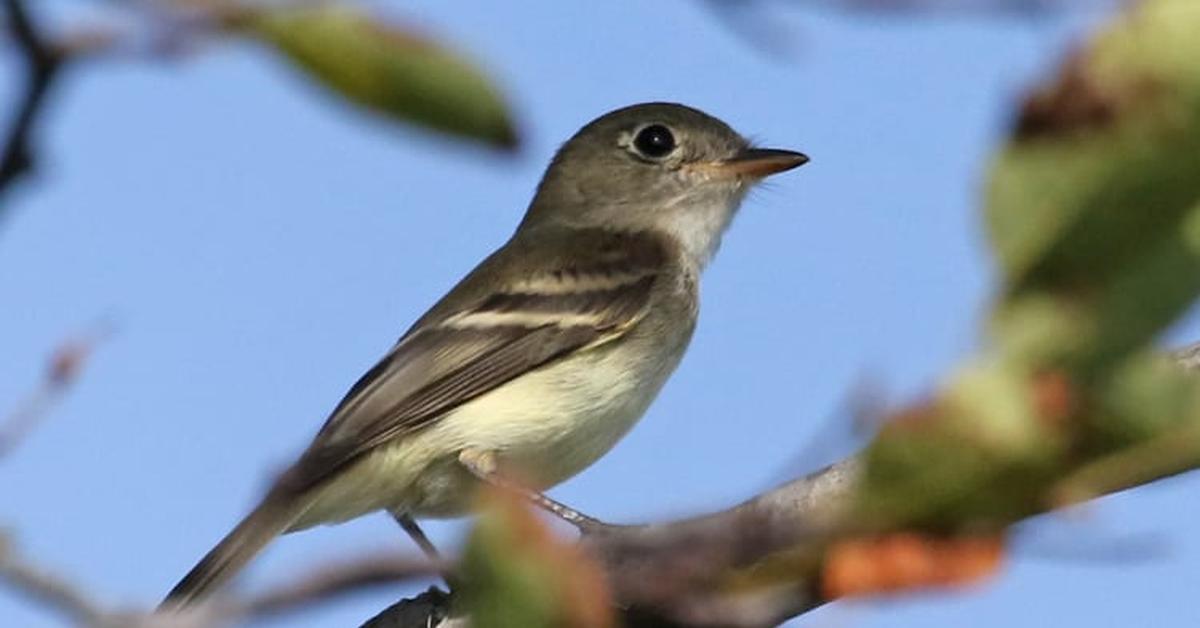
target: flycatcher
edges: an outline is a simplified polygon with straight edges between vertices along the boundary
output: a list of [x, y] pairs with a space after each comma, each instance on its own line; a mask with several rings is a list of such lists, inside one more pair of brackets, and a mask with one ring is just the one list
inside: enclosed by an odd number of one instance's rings
[[[413, 518], [461, 516], [469, 507], [479, 481], [502, 481], [498, 470], [509, 470], [532, 491], [542, 491], [571, 477], [604, 455], [641, 417], [685, 352], [698, 316], [698, 278], [749, 189], [765, 177], [807, 163], [805, 154], [784, 150], [756, 148], [721, 120], [679, 104], [649, 103], [614, 110], [583, 127], [555, 154], [515, 235], [465, 277], [405, 333], [394, 347], [351, 388], [299, 459], [279, 477], [258, 506], [185, 576], [163, 603], [167, 609], [191, 603], [221, 586], [279, 534], [388, 510], [427, 552], [432, 550]], [[543, 497], [542, 505], [577, 520], [581, 515]]]

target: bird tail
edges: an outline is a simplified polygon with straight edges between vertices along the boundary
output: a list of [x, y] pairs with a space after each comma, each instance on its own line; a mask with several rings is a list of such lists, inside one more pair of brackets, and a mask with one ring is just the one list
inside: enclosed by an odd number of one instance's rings
[[191, 569], [168, 594], [160, 605], [159, 610], [177, 610], [194, 605], [228, 581], [252, 560], [270, 541], [287, 530], [307, 507], [307, 500], [280, 490], [272, 490], [264, 500]]

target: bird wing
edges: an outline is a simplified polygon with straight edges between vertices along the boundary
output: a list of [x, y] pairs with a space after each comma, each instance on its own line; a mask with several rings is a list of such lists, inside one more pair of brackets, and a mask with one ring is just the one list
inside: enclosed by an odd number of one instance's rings
[[299, 491], [326, 480], [369, 451], [397, 437], [432, 424], [449, 411], [521, 375], [579, 351], [620, 337], [646, 314], [654, 284], [662, 277], [669, 257], [663, 240], [644, 234], [615, 233], [596, 230], [511, 242], [470, 274], [407, 333], [345, 396], [295, 466], [281, 479]]

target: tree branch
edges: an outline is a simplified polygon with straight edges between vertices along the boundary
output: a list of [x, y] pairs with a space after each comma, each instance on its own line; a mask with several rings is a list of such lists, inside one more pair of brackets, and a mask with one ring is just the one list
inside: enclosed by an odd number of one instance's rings
[[[6, 536], [0, 534], [0, 585], [5, 585], [67, 617], [72, 625], [94, 628], [205, 628], [228, 625], [239, 620], [255, 620], [298, 612], [347, 594], [361, 592], [367, 587], [392, 584], [439, 573], [443, 567], [422, 559], [414, 559], [406, 555], [376, 554], [339, 564], [320, 567], [310, 574], [247, 598], [216, 597], [179, 613], [156, 613], [135, 609], [110, 609], [66, 577], [19, 557]], [[428, 593], [429, 599], [437, 600], [436, 594]]]
[[[842, 526], [862, 470], [862, 462], [855, 456], [789, 482], [728, 509], [696, 517], [643, 525], [612, 525], [580, 539], [584, 549], [604, 566], [626, 626], [634, 628], [668, 626], [753, 626], [772, 625], [825, 603], [814, 587], [791, 587], [781, 590], [725, 596], [715, 593], [724, 577], [732, 570], [747, 567], [761, 558], [796, 545], [806, 538], [824, 538]], [[363, 628], [413, 628], [429, 626], [454, 627], [450, 596], [440, 591], [403, 600], [363, 624]]]
[[67, 340], [61, 343], [50, 357], [43, 379], [35, 389], [8, 415], [0, 418], [0, 460], [19, 446], [46, 416], [51, 408], [67, 391], [98, 344], [113, 331], [107, 324], [90, 331], [85, 335]]
[[14, 114], [7, 131], [3, 154], [0, 158], [0, 203], [15, 181], [32, 170], [34, 166], [34, 159], [30, 137], [44, 110], [47, 95], [66, 59], [66, 55], [41, 37], [31, 20], [23, 0], [4, 0], [9, 30], [16, 45], [24, 60], [26, 71], [26, 86], [16, 105]]
[[[733, 507], [698, 517], [645, 525], [611, 526], [580, 539], [582, 546], [604, 567], [624, 624], [629, 627], [714, 626], [754, 627], [774, 625], [831, 601], [822, 586], [827, 551], [840, 539], [871, 531], [856, 518], [855, 506], [866, 481], [866, 451], [773, 489]], [[1182, 439], [1173, 431], [1085, 464], [1061, 482], [1065, 487], [1101, 476], [1104, 481], [1083, 483], [1099, 490], [1079, 497], [1090, 498], [1138, 486], [1200, 466], [1200, 439]], [[363, 628], [457, 627], [451, 613], [451, 596], [427, 594], [401, 601], [365, 623]], [[730, 587], [729, 574], [749, 570], [782, 553], [789, 553], [787, 577], [778, 579], [778, 586]], [[1172, 360], [1188, 372], [1200, 372], [1200, 342], [1171, 353]], [[1162, 457], [1164, 442], [1175, 456], [1165, 464], [1122, 464], [1122, 457]], [[1077, 500], [1049, 499], [1027, 514], [1033, 516]]]
[[44, 569], [19, 559], [11, 548], [11, 543], [7, 536], [0, 536], [0, 581], [30, 598], [36, 600], [68, 617], [74, 624], [86, 626], [98, 625], [104, 615], [96, 601], [70, 582]]

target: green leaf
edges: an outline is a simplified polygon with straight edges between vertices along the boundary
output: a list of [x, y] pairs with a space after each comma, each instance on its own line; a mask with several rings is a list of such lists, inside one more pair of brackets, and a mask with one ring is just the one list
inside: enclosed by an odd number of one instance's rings
[[1200, 380], [1194, 372], [1184, 370], [1171, 358], [1159, 354], [1147, 353], [1133, 357], [1096, 386], [1080, 441], [1073, 449], [1085, 461], [1059, 480], [1052, 490], [1055, 503], [1074, 503], [1200, 467]]
[[995, 330], [1004, 352], [1038, 362], [1061, 363], [1086, 370], [1109, 367], [1144, 344], [1179, 315], [1200, 292], [1200, 61], [1200, 15], [1192, 0], [1150, 0], [1139, 5], [1064, 65], [1057, 80], [1034, 95], [1024, 109], [1013, 141], [995, 165], [989, 186], [987, 221], [1005, 281], [1005, 293], [997, 311]]
[[1200, 380], [1195, 373], [1183, 370], [1171, 358], [1157, 354], [1144, 354], [1128, 361], [1097, 391], [1093, 415], [1089, 420], [1092, 448], [1104, 450], [1137, 444], [1182, 426], [1191, 425], [1200, 428]]
[[276, 9], [249, 13], [235, 22], [235, 28], [270, 45], [309, 77], [350, 101], [392, 119], [408, 121], [443, 132], [472, 138], [505, 148], [514, 148], [518, 140], [508, 109], [497, 88], [470, 62], [433, 42], [345, 6], [329, 5], [298, 9]]
[[561, 626], [580, 628], [611, 628], [613, 624], [610, 602], [611, 598], [602, 572], [576, 546], [559, 541], [550, 534], [518, 496], [499, 490], [485, 492], [480, 516], [468, 542], [461, 567], [464, 580], [461, 593], [473, 626], [484, 628], [555, 628]]
[[969, 363], [946, 382], [937, 398], [905, 411], [886, 424], [865, 452], [866, 469], [858, 496], [856, 521], [862, 521], [864, 528], [894, 529], [917, 525], [951, 530], [971, 524], [1006, 520], [1025, 515], [1040, 484], [1048, 477], [1062, 452], [1063, 442], [1053, 423], [1038, 406], [1036, 378], [1020, 365], [1002, 361]]

